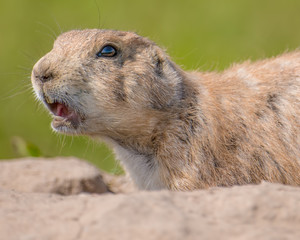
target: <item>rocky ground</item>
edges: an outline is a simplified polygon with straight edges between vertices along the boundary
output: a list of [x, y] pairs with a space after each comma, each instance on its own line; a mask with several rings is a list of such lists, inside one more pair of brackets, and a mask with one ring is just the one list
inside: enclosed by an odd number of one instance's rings
[[164, 239], [168, 240], [191, 239], [271, 239], [300, 239], [300, 188], [293, 187], [277, 184], [263, 183], [259, 185], [237, 186], [230, 188], [215, 188], [190, 192], [171, 192], [167, 191], [151, 192], [137, 192], [131, 183], [126, 177], [115, 177], [101, 172], [93, 166], [83, 161], [73, 158], [35, 159], [0, 161], [0, 240], [62, 240], [131, 239]]

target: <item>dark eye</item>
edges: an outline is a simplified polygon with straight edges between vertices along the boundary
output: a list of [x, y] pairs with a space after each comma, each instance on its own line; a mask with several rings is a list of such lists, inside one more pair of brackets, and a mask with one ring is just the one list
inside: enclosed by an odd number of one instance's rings
[[106, 45], [108, 46], [104, 46], [101, 51], [100, 50], [97, 54], [98, 57], [112, 57], [116, 55], [117, 54], [117, 50], [112, 46], [110, 45]]

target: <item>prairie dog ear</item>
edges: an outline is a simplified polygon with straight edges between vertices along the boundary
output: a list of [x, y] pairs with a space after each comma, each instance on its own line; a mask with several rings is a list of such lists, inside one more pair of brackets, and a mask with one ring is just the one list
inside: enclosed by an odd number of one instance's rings
[[154, 46], [152, 54], [153, 62], [156, 75], [160, 78], [171, 79], [173, 83], [174, 82], [180, 82], [183, 76], [184, 75], [182, 70], [174, 63], [170, 59], [168, 55], [160, 48], [156, 46]]
[[155, 70], [156, 75], [161, 78], [162, 77], [164, 77], [164, 68], [168, 65], [169, 61], [167, 54], [160, 48], [156, 46], [155, 46], [153, 50], [153, 62]]

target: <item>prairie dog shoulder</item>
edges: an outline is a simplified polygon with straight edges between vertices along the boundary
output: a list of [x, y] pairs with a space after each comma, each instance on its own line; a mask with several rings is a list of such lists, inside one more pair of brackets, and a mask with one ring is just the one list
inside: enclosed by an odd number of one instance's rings
[[32, 83], [37, 96], [45, 105], [53, 115], [52, 127], [56, 131], [67, 134], [80, 134], [102, 139], [108, 143], [115, 149], [117, 156], [138, 186], [142, 189], [158, 189], [189, 190], [214, 186], [230, 186], [236, 184], [258, 183], [262, 180], [300, 186], [300, 51], [287, 53], [277, 57], [261, 61], [236, 65], [221, 73], [185, 72], [172, 62], [166, 53], [153, 42], [134, 33], [108, 30], [95, 30], [75, 30], [63, 34], [55, 41], [53, 49], [36, 63], [32, 72]]

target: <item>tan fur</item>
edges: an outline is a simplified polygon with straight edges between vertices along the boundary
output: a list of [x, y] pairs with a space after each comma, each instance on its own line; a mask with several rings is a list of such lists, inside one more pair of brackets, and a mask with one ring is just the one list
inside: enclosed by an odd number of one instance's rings
[[[141, 189], [156, 189], [189, 190], [214, 186], [229, 186], [237, 184], [260, 183], [262, 180], [300, 186], [300, 51], [287, 53], [277, 57], [253, 63], [248, 62], [234, 66], [221, 73], [184, 72], [169, 59], [165, 52], [150, 41], [133, 33], [107, 30], [83, 30], [64, 33], [55, 41], [53, 49], [35, 65], [32, 74], [32, 82], [38, 97], [47, 105], [56, 102], [63, 103], [75, 111], [80, 120], [74, 122], [55, 116], [51, 126], [57, 131], [69, 134], [83, 134], [102, 139], [112, 145], [118, 157]], [[110, 59], [95, 56], [106, 43], [116, 47], [118, 54]]]

